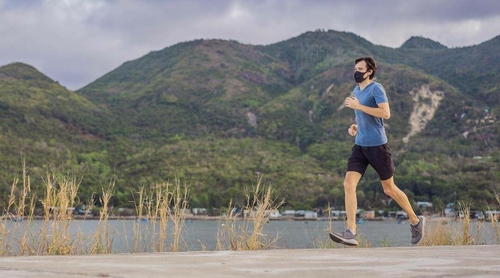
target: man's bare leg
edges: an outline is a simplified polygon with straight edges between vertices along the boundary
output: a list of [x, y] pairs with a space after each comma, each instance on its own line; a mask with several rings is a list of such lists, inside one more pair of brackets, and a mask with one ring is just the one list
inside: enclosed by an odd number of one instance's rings
[[347, 228], [356, 234], [356, 222], [357, 202], [356, 189], [359, 182], [362, 176], [359, 172], [349, 171], [346, 174], [344, 183], [345, 197], [345, 206], [347, 217]]
[[393, 177], [390, 178], [381, 182], [383, 187], [384, 193], [390, 197], [397, 202], [400, 207], [408, 214], [411, 224], [417, 224], [419, 221], [410, 203], [406, 194], [402, 191], [395, 185]]

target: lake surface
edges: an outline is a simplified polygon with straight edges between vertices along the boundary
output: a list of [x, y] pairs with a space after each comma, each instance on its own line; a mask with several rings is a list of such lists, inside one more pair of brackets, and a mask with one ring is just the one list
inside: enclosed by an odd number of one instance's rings
[[[266, 224], [263, 232], [265, 241], [272, 242], [269, 248], [288, 248], [292, 249], [315, 248], [329, 248], [333, 246], [328, 234], [333, 226], [333, 231], [340, 232], [345, 229], [345, 222], [341, 221], [271, 221]], [[112, 241], [112, 253], [120, 253], [136, 251], [141, 252], [151, 252], [152, 238], [158, 238], [159, 224], [149, 221], [119, 220], [108, 220], [109, 237]], [[226, 244], [224, 250], [228, 250], [227, 236], [219, 236], [224, 231], [228, 231], [224, 221], [210, 220], [187, 220], [182, 230], [182, 237], [179, 247], [180, 251], [210, 251], [217, 250], [217, 243]], [[366, 221], [358, 226], [358, 233], [361, 237], [361, 246], [410, 246], [410, 228], [408, 223], [402, 224], [392, 220], [384, 221]], [[99, 220], [74, 220], [70, 222], [69, 230], [72, 238], [78, 238], [85, 242], [90, 240], [98, 228]], [[480, 235], [476, 242], [480, 244], [492, 244], [498, 242], [498, 236], [489, 222], [470, 222], [470, 232], [473, 237]], [[6, 228], [12, 231], [22, 231], [28, 229], [31, 235], [36, 236], [43, 222], [35, 220], [31, 222], [25, 221], [17, 223], [8, 222]], [[164, 250], [168, 251], [171, 244], [173, 225], [168, 222], [167, 237]], [[244, 221], [236, 221], [227, 225], [233, 225], [234, 231], [241, 231], [241, 225], [249, 225]], [[460, 223], [454, 222], [449, 225], [455, 225], [457, 231], [461, 231]], [[245, 230], [251, 230], [251, 226]]]

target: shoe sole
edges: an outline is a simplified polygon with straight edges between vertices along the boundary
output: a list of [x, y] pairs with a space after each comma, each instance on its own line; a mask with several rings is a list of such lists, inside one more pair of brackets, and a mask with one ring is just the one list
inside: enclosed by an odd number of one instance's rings
[[412, 243], [412, 245], [416, 245], [420, 243], [424, 237], [425, 235], [426, 218], [423, 216], [419, 217], [418, 217], [422, 223], [422, 236], [418, 242], [414, 243]]
[[346, 241], [332, 233], [329, 233], [329, 236], [331, 240], [337, 243], [349, 246], [358, 246], [358, 243], [356, 242], [352, 242]]

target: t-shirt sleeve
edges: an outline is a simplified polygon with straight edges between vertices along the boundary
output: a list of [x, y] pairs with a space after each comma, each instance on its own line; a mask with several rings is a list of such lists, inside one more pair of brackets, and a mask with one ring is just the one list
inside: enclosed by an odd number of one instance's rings
[[387, 103], [388, 101], [388, 99], [385, 90], [382, 85], [379, 85], [375, 87], [373, 93], [374, 98], [377, 105], [381, 103]]

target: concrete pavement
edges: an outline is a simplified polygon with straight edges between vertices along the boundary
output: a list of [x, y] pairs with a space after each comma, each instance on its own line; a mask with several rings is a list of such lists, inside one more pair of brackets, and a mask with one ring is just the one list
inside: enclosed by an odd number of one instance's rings
[[245, 251], [225, 251], [127, 254], [60, 256], [6, 257], [0, 258], [0, 277], [146, 277], [175, 277], [198, 278], [221, 277], [298, 277], [302, 278], [311, 277], [478, 277], [500, 277], [500, 245], [477, 245], [472, 246], [358, 248], [310, 249], [296, 249]]

